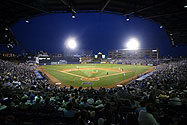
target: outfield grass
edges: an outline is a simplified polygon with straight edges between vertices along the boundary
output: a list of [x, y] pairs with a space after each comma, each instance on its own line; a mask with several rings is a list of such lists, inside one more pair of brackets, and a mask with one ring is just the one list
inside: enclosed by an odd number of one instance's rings
[[[130, 71], [132, 72], [127, 72], [125, 78], [123, 73], [118, 75], [115, 75], [107, 77], [100, 78], [98, 81], [89, 81], [93, 83], [92, 87], [96, 87], [109, 86], [113, 84], [124, 80], [132, 77], [148, 70], [149, 66], [138, 66], [130, 65], [112, 64], [70, 64], [68, 65], [51, 65], [43, 66], [43, 70], [44, 70], [55, 77], [57, 79], [68, 85], [88, 87], [92, 86], [90, 85], [83, 85], [82, 83], [87, 81], [82, 81], [80, 77], [75, 76], [67, 74], [68, 73], [61, 72], [58, 70], [72, 69], [76, 69], [78, 65], [79, 68], [101, 68], [122, 69]], [[98, 72], [96, 73], [90, 73], [92, 72], [96, 72], [96, 70], [94, 69], [87, 70], [89, 69], [85, 70], [71, 71], [68, 72], [70, 73], [83, 76], [84, 77], [94, 77], [105, 76], [108, 71], [109, 76], [110, 74], [114, 74], [119, 72], [108, 70], [98, 70]], [[75, 81], [73, 80], [74, 78], [75, 80]]]

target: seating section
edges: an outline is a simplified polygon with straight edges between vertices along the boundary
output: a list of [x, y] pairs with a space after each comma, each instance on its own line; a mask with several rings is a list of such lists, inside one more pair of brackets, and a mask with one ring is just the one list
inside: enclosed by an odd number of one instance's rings
[[51, 85], [47, 76], [38, 70], [43, 79], [37, 78], [34, 72], [37, 71], [37, 66], [30, 66], [26, 63], [15, 63], [3, 60], [0, 60], [0, 124], [61, 124], [66, 125], [73, 124], [82, 125], [93, 124], [98, 125], [123, 124], [133, 125], [146, 123], [147, 124], [151, 123], [156, 124], [160, 123], [161, 125], [178, 124], [187, 124], [187, 118], [187, 60], [182, 60], [169, 63], [164, 63], [157, 66], [151, 75], [142, 80], [136, 81], [132, 81], [128, 84], [115, 88], [103, 88], [95, 89], [91, 87], [82, 89], [82, 87], [76, 88], [72, 86], [69, 88], [65, 86], [62, 88], [58, 86]]

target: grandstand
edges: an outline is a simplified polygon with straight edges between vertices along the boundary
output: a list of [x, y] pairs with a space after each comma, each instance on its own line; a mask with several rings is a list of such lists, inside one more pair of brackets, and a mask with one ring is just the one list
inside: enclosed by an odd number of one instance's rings
[[[76, 0], [72, 1], [66, 0], [48, 0], [47, 2], [42, 0], [33, 1], [29, 0], [22, 0], [18, 1], [12, 0], [1, 1], [0, 8], [0, 44], [8, 47], [10, 53], [2, 53], [0, 57], [0, 124], [5, 125], [15, 124], [18, 125], [23, 124], [68, 125], [125, 125], [123, 124], [132, 125], [183, 125], [187, 124], [187, 59], [183, 58], [170, 59], [158, 59], [158, 52], [155, 58], [142, 58], [135, 56], [131, 58], [123, 56], [115, 58], [111, 57], [102, 59], [102, 55], [100, 54], [100, 61], [96, 62], [93, 61], [93, 55], [92, 51], [87, 51], [82, 58], [83, 62], [88, 64], [80, 64], [80, 57], [64, 57], [64, 54], [50, 54], [43, 52], [34, 56], [38, 63], [30, 65], [27, 56], [20, 58], [13, 53], [13, 47], [19, 43], [14, 36], [11, 27], [20, 20], [24, 18], [28, 24], [30, 18], [53, 13], [72, 13], [72, 18], [75, 18], [75, 14], [84, 12], [87, 13], [95, 12], [115, 14], [119, 15], [126, 16], [126, 21], [129, 21], [129, 16], [142, 16], [159, 23], [161, 27], [164, 27], [172, 46], [181, 45], [187, 45], [187, 41], [186, 24], [187, 20], [186, 13], [187, 4], [185, 0], [177, 1], [172, 0], [162, 1], [161, 0], [155, 1], [151, 0], [137, 1], [128, 0], [124, 1], [118, 0], [91, 0], [87, 1], [83, 0]], [[104, 78], [108, 77], [109, 82], [113, 80], [121, 84], [117, 85], [105, 86], [108, 81]], [[94, 81], [98, 81], [99, 79], [103, 80], [103, 86], [97, 86]], [[81, 76], [81, 86], [76, 86], [77, 78]], [[116, 80], [125, 79], [129, 78], [126, 83]], [[66, 84], [62, 82], [64, 80], [69, 81], [73, 84]], [[87, 81], [82, 82], [82, 73]], [[57, 82], [52, 82], [58, 78], [53, 73], [60, 77]], [[143, 67], [144, 71], [139, 70], [138, 67]], [[124, 69], [125, 65], [132, 68]], [[45, 67], [40, 67], [40, 65], [48, 65]], [[63, 73], [63, 78], [58, 74]], [[152, 71], [146, 70], [151, 67]], [[99, 78], [97, 73], [101, 73]], [[95, 67], [98, 63], [99, 67]], [[106, 68], [109, 64], [110, 68]], [[63, 65], [63, 68], [58, 68]], [[89, 71], [84, 72], [85, 69]], [[86, 55], [92, 55], [91, 57]]]
[[[100, 121], [104, 120], [103, 117], [105, 117], [106, 122], [110, 122], [114, 124], [123, 124], [124, 122], [131, 122], [127, 124], [137, 124], [139, 110], [144, 108], [145, 104], [154, 104], [154, 116], [158, 123], [164, 124], [165, 122], [169, 124], [174, 121], [178, 123], [184, 123], [186, 119], [186, 83], [187, 60], [167, 64], [163, 64], [155, 67], [155, 71], [144, 78], [133, 81], [126, 85], [109, 89], [103, 88], [97, 89], [91, 88], [84, 89], [81, 87], [75, 89], [72, 85], [69, 89], [65, 86], [61, 88], [58, 85], [56, 86], [51, 85], [46, 75], [39, 71], [37, 71], [37, 66], [32, 66], [22, 63], [18, 64], [7, 61], [0, 60], [1, 70], [0, 80], [1, 96], [1, 124], [7, 124], [14, 123], [18, 124], [23, 123], [36, 123], [45, 124], [49, 123], [52, 124], [56, 123], [67, 124], [76, 124], [70, 118], [76, 118], [83, 113], [85, 113], [87, 119], [96, 124]], [[109, 112], [111, 115], [107, 116]], [[177, 114], [175, 113], [177, 108]]]

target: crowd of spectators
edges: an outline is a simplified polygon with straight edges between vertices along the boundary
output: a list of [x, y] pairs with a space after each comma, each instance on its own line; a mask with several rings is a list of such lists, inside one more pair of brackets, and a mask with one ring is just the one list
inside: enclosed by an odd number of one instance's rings
[[[79, 125], [96, 124], [100, 125], [121, 124], [138, 124], [142, 125], [149, 124], [173, 124], [171, 123], [181, 124], [186, 123], [185, 118], [187, 118], [187, 83], [186, 85], [187, 77], [187, 60], [156, 66], [152, 75], [141, 81], [134, 80], [122, 87], [106, 89], [106, 88], [95, 89], [91, 87], [82, 89], [82, 87], [76, 88], [72, 87], [62, 87], [51, 85], [46, 75], [40, 72], [44, 79], [38, 79], [34, 73], [37, 69], [37, 66], [30, 66], [25, 63], [16, 63], [0, 60], [0, 114], [7, 112], [20, 111], [25, 113], [29, 112], [33, 113], [38, 112], [46, 114], [51, 114], [54, 116], [61, 116], [68, 119], [66, 122]], [[3, 121], [7, 121], [7, 119], [1, 115], [0, 120]], [[16, 120], [17, 118], [14, 114], [12, 120]]]
[[143, 65], [153, 64], [153, 65], [157, 64], [157, 59], [153, 58], [144, 58], [146, 59], [142, 58], [127, 58], [125, 59], [116, 59], [112, 61], [112, 63], [116, 63], [125, 64], [134, 65], [138, 64]]

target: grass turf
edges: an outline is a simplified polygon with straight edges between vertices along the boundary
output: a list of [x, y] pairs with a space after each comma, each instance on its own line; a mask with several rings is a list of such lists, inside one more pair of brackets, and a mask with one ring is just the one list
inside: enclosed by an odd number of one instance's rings
[[[130, 65], [112, 64], [70, 64], [68, 65], [51, 65], [43, 66], [43, 70], [44, 70], [55, 77], [56, 78], [66, 84], [69, 85], [77, 86], [88, 87], [92, 86], [93, 87], [98, 87], [109, 86], [113, 84], [124, 80], [132, 77], [148, 70], [149, 66], [138, 66]], [[89, 81], [93, 83], [93, 85], [83, 85], [82, 83], [86, 82], [87, 81], [82, 81], [80, 77], [75, 76], [71, 75], [59, 71], [57, 70], [70, 69], [76, 69], [78, 65], [79, 68], [104, 68], [119, 69], [124, 68], [122, 69], [132, 71], [125, 74], [127, 75], [124, 78], [124, 74], [115, 75], [107, 77], [100, 78], [98, 81]], [[72, 71], [68, 72], [71, 73], [79, 75], [86, 77], [95, 77], [107, 75], [106, 74], [107, 71], [110, 74], [114, 74], [119, 72], [103, 70], [98, 70], [98, 73], [89, 73], [93, 71], [97, 71], [92, 69], [90, 70], [86, 70]], [[73, 80], [74, 78], [75, 80], [75, 81]]]
[[112, 71], [102, 70], [97, 70], [96, 72], [96, 69], [91, 69], [89, 70], [83, 70], [75, 71], [71, 71], [69, 72], [75, 74], [80, 75], [86, 77], [94, 77], [105, 76], [107, 73], [107, 71], [109, 75], [114, 74], [119, 72]]

